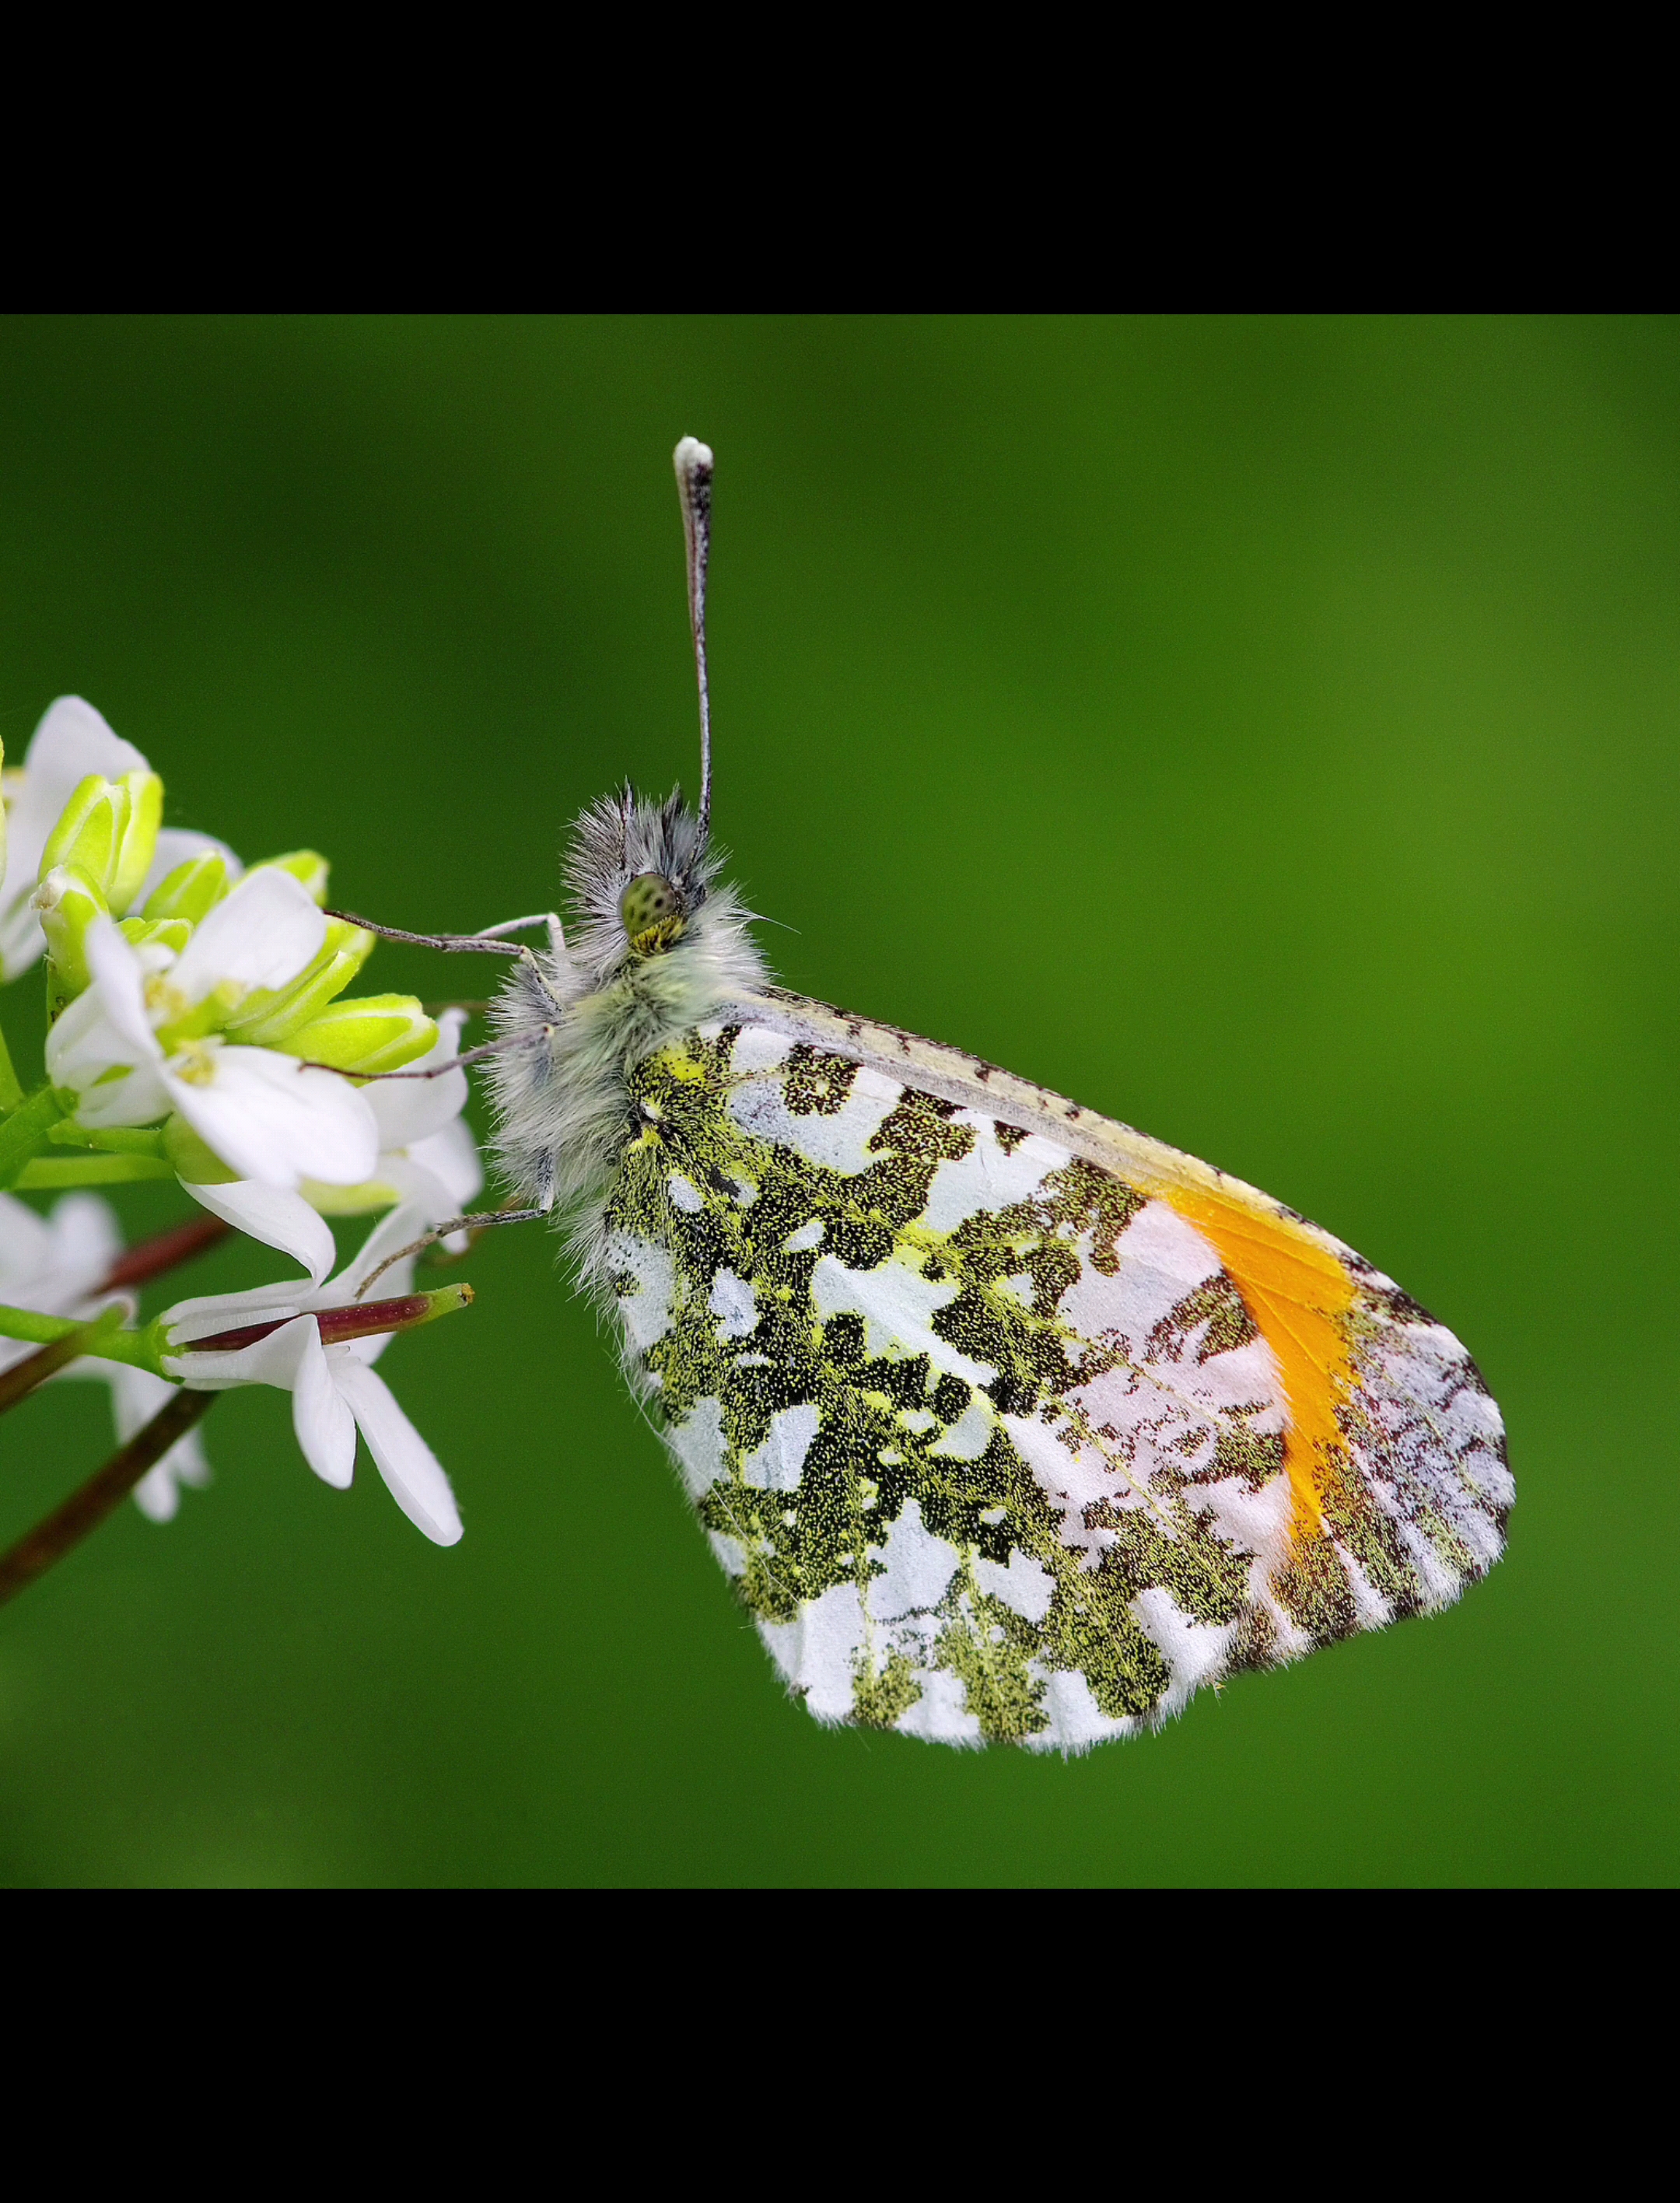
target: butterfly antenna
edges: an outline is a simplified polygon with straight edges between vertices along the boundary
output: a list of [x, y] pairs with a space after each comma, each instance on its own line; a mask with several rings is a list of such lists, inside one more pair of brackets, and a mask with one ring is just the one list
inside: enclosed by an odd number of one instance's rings
[[696, 862], [704, 855], [709, 842], [711, 797], [711, 751], [705, 631], [705, 597], [710, 548], [711, 489], [714, 460], [711, 449], [691, 436], [685, 436], [675, 447], [674, 463], [682, 508], [687, 558], [688, 600], [698, 683], [702, 759]]

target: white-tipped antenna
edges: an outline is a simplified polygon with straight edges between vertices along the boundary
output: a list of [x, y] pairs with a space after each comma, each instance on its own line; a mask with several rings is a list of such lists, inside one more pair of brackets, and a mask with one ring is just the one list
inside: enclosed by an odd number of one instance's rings
[[710, 546], [711, 486], [714, 462], [712, 450], [692, 436], [684, 436], [675, 448], [674, 463], [682, 508], [687, 556], [688, 599], [697, 675], [702, 750], [702, 761], [697, 856], [704, 854], [709, 842], [711, 794], [711, 756], [705, 632], [705, 595]]

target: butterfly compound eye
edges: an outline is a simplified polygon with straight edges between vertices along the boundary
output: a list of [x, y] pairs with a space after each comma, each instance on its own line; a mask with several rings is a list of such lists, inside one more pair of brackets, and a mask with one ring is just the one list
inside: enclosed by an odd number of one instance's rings
[[634, 946], [661, 946], [680, 929], [682, 913], [681, 897], [670, 881], [657, 873], [645, 873], [632, 877], [622, 892], [619, 913], [626, 933]]

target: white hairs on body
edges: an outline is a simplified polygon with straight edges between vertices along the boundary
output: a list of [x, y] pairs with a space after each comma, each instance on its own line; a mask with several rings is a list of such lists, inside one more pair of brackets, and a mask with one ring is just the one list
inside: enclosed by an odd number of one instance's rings
[[[629, 1067], [702, 1021], [724, 1001], [771, 983], [771, 977], [748, 930], [749, 917], [733, 887], [715, 885], [723, 853], [701, 846], [699, 822], [675, 794], [663, 804], [634, 796], [630, 788], [588, 807], [576, 823], [564, 872], [575, 929], [563, 948], [533, 953], [513, 969], [491, 1013], [496, 1034], [512, 1042], [486, 1066], [497, 1128], [492, 1145], [503, 1173], [524, 1204], [556, 1209], [564, 1223], [581, 1283], [598, 1295], [604, 1288], [601, 1259], [602, 1205], [599, 1200], [622, 1153], [630, 1108]], [[649, 873], [682, 883], [687, 914], [682, 935], [657, 956], [633, 952], [619, 911], [629, 881]]]

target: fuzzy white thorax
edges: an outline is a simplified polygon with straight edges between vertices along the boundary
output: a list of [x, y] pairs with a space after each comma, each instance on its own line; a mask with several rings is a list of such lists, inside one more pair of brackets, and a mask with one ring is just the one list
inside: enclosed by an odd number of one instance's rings
[[[722, 855], [701, 844], [699, 822], [675, 794], [663, 804], [638, 798], [628, 788], [588, 808], [577, 821], [564, 871], [573, 918], [566, 945], [535, 952], [515, 966], [492, 1012], [497, 1034], [524, 1041], [490, 1059], [490, 1082], [497, 1125], [493, 1149], [504, 1175], [526, 1204], [556, 1208], [569, 1224], [571, 1247], [583, 1283], [596, 1285], [599, 1272], [599, 1205], [589, 1199], [604, 1188], [631, 1127], [628, 1075], [632, 1066], [739, 995], [769, 984], [771, 977], [748, 930], [749, 915], [732, 887], [715, 883]], [[634, 950], [619, 913], [622, 897], [631, 879], [656, 873], [679, 889], [684, 918], [681, 936], [651, 955]]]

